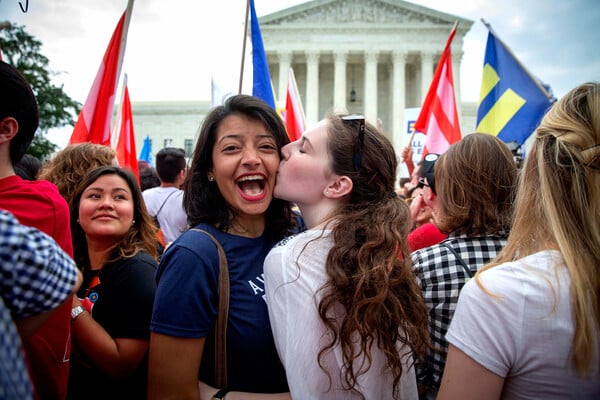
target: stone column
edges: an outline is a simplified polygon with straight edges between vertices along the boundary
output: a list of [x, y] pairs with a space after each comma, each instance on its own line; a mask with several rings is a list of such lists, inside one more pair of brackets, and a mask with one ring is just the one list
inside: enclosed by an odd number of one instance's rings
[[433, 76], [433, 54], [431, 53], [421, 52], [421, 95], [420, 104], [423, 103], [427, 95]]
[[378, 53], [375, 51], [365, 51], [365, 89], [364, 106], [365, 118], [375, 126], [377, 123], [378, 112], [377, 107], [377, 94], [378, 84], [377, 69]]
[[291, 52], [287, 51], [278, 52], [279, 69], [279, 73], [278, 96], [277, 101], [283, 104], [285, 103], [287, 89], [288, 79], [288, 72], [291, 65], [292, 57]]
[[320, 119], [319, 112], [319, 51], [311, 51], [306, 53], [307, 61], [306, 90], [306, 96], [304, 100], [306, 115], [306, 122], [307, 126], [313, 125]]
[[404, 146], [403, 139], [405, 136], [404, 116], [406, 89], [405, 78], [406, 80], [406, 72], [405, 74], [407, 54], [405, 51], [396, 50], [392, 52], [392, 61], [393, 65], [392, 76], [392, 109], [393, 141], [394, 147], [397, 153], [400, 154]]
[[347, 51], [334, 51], [334, 102], [333, 107], [335, 112], [341, 112], [346, 110], [346, 68], [348, 53]]

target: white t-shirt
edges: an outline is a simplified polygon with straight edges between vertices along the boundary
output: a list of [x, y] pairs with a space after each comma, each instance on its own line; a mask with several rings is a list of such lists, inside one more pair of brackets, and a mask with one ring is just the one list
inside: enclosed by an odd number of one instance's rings
[[160, 211], [158, 215], [158, 220], [165, 239], [166, 243], [172, 242], [188, 228], [187, 221], [187, 215], [183, 206], [183, 191], [173, 187], [155, 187], [143, 191], [143, 197], [149, 213], [153, 218]]
[[[361, 397], [356, 394], [342, 388], [343, 379], [340, 374], [343, 361], [341, 350], [339, 346], [324, 356], [323, 363], [331, 378], [331, 389], [329, 379], [318, 364], [318, 353], [324, 346], [323, 336], [328, 334], [318, 314], [317, 305], [322, 296], [315, 295], [327, 280], [324, 266], [327, 255], [332, 245], [330, 235], [331, 231], [325, 231], [321, 237], [322, 231], [309, 230], [293, 237], [273, 248], [266, 257], [264, 267], [266, 296], [271, 324], [277, 349], [285, 369], [292, 398], [305, 400], [316, 399], [356, 399]], [[392, 376], [386, 368], [385, 356], [376, 347], [372, 352], [372, 366], [365, 374], [358, 377], [358, 388], [366, 399], [392, 399]], [[403, 371], [399, 388], [399, 399], [418, 399], [414, 368], [408, 366], [413, 358], [409, 349], [399, 347], [399, 351], [409, 354], [404, 358]]]
[[570, 276], [559, 251], [543, 251], [513, 262], [505, 263], [487, 270], [480, 275], [482, 284], [494, 297], [486, 294], [473, 278], [463, 287], [453, 319], [446, 337], [447, 341], [462, 351], [482, 366], [505, 379], [502, 397], [506, 399], [600, 399], [600, 357], [596, 350], [593, 374], [587, 379], [579, 378], [570, 361], [570, 349], [574, 333], [570, 294]]

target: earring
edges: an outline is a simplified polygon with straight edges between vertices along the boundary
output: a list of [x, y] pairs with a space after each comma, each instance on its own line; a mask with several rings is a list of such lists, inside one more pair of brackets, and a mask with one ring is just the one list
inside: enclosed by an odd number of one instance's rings
[[132, 220], [132, 226], [134, 226], [136, 221], [134, 220]]
[[214, 180], [214, 177], [212, 176], [208, 176], [208, 180], [211, 182], [215, 181]]
[[79, 224], [80, 224], [80, 222], [79, 218], [75, 221]]

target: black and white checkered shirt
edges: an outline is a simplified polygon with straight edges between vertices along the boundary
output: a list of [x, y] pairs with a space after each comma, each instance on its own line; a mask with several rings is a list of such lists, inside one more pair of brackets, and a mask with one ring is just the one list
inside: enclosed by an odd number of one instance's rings
[[453, 249], [469, 268], [472, 274], [485, 264], [494, 258], [506, 243], [506, 236], [467, 237], [463, 235], [457, 236], [450, 234], [448, 238], [439, 244], [418, 250], [412, 253], [413, 268], [420, 283], [424, 298], [429, 311], [430, 325], [430, 335], [433, 346], [442, 350], [438, 352], [433, 352], [428, 355], [426, 365], [417, 367], [417, 377], [419, 383], [438, 390], [445, 364], [448, 346], [445, 336], [456, 307], [460, 291], [470, 277], [455, 255], [444, 245], [448, 245]]
[[0, 210], [0, 399], [32, 399], [32, 391], [27, 370], [25, 366], [21, 349], [21, 341], [12, 318], [20, 319], [35, 315], [57, 307], [71, 294], [77, 278], [77, 270], [73, 260], [59, 246], [52, 238], [34, 228], [23, 226], [8, 212]]

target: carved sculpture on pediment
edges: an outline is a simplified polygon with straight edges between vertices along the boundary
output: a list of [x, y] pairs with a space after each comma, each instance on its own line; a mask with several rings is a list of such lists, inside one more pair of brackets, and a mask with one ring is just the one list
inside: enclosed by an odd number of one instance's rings
[[434, 16], [415, 12], [411, 10], [398, 7], [376, 0], [341, 0], [326, 5], [305, 10], [273, 21], [269, 21], [268, 25], [316, 24], [341, 24], [362, 23], [385, 24], [418, 24], [429, 25], [433, 24], [448, 23]]

